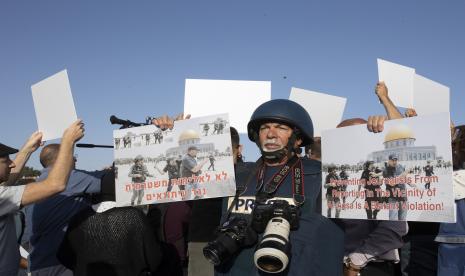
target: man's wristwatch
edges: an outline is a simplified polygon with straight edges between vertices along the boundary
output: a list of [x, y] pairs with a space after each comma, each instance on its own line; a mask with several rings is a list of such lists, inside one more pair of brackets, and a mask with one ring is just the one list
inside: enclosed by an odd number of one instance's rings
[[359, 276], [361, 275], [360, 272], [363, 267], [358, 265], [353, 264], [349, 256], [344, 260], [344, 264], [346, 269], [357, 273], [357, 276]]

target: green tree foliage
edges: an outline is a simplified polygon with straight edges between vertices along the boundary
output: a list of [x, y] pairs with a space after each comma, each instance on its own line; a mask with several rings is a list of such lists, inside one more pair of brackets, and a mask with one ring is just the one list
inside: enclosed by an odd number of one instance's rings
[[31, 167], [25, 166], [22, 171], [20, 177], [36, 177], [40, 175], [40, 171], [35, 169]]

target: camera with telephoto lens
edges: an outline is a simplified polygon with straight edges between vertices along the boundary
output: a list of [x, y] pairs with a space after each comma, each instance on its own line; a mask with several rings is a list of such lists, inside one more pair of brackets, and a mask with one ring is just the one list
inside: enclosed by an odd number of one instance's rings
[[295, 205], [290, 205], [287, 201], [281, 200], [277, 200], [266, 204], [257, 204], [252, 212], [252, 228], [259, 233], [264, 232], [263, 237], [256, 249], [254, 255], [254, 262], [257, 268], [268, 273], [278, 273], [285, 270], [289, 262], [291, 249], [291, 245], [289, 241], [289, 235], [291, 230], [296, 230], [299, 226], [299, 210]]
[[249, 225], [246, 219], [238, 217], [233, 217], [226, 222], [217, 230], [218, 234], [217, 238], [213, 241], [209, 242], [207, 246], [203, 248], [203, 254], [212, 264], [217, 265], [224, 263], [241, 250], [242, 248], [254, 245], [257, 241], [257, 234]]

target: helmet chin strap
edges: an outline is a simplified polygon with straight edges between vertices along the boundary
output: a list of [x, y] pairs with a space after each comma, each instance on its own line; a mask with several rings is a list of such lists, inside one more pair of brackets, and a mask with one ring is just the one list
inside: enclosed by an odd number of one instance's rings
[[292, 156], [293, 151], [294, 153], [294, 145], [297, 138], [295, 133], [293, 132], [290, 137], [286, 146], [278, 150], [269, 152], [263, 150], [263, 149], [259, 141], [257, 133], [255, 139], [256, 143], [260, 150], [262, 157], [269, 163], [281, 163], [285, 158], [290, 159]]

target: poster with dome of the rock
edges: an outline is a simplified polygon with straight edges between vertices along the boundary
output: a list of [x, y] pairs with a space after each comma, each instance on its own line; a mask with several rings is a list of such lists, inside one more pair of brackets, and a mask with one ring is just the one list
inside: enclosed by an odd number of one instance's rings
[[322, 215], [332, 218], [418, 221], [441, 222], [455, 222], [455, 211], [452, 175], [453, 169], [452, 164], [450, 116], [447, 112], [432, 115], [385, 121], [383, 131], [378, 133], [368, 132], [366, 124], [327, 130], [322, 133]]
[[162, 130], [154, 125], [148, 125], [139, 127], [115, 130], [113, 135], [114, 143], [115, 183], [116, 201], [118, 206], [153, 204], [177, 201], [195, 200], [234, 195], [236, 190], [234, 174], [233, 153], [231, 144], [229, 119], [227, 113], [187, 120], [175, 121], [173, 129]]

